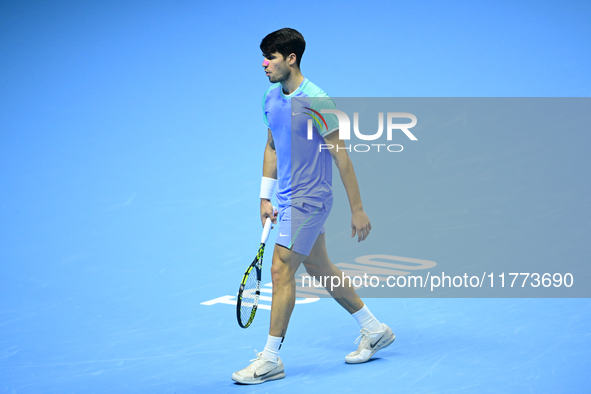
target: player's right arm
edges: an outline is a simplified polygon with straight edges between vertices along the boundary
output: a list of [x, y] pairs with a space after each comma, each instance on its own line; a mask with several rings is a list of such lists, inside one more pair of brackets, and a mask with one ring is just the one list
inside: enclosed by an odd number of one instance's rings
[[[264, 152], [263, 171], [263, 177], [277, 179], [277, 159], [274, 142], [271, 130], [268, 128], [268, 137]], [[276, 216], [271, 203], [270, 199], [261, 198], [260, 209], [261, 220], [263, 228], [267, 217], [270, 217], [275, 224], [276, 222]]]

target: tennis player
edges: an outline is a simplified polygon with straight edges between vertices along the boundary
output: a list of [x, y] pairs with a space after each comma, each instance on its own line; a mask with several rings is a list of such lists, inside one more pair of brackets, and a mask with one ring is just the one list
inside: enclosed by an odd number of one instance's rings
[[[343, 141], [339, 139], [337, 117], [323, 114], [325, 120], [314, 126], [312, 140], [308, 139], [307, 125], [310, 118], [306, 113], [334, 108], [334, 102], [318, 87], [302, 76], [300, 64], [305, 47], [304, 37], [295, 29], [285, 28], [267, 35], [260, 44], [264, 59], [262, 66], [272, 85], [265, 94], [263, 100], [264, 122], [268, 129], [268, 139], [265, 147], [261, 191], [260, 215], [263, 225], [268, 216], [279, 228], [271, 269], [273, 288], [269, 336], [265, 348], [249, 366], [232, 374], [233, 381], [245, 384], [257, 384], [286, 377], [279, 353], [295, 303], [295, 273], [302, 262], [309, 275], [315, 277], [337, 276], [341, 278], [342, 273], [329, 259], [325, 243], [324, 225], [332, 206], [332, 160], [334, 160], [347, 193], [352, 213], [352, 238], [357, 234], [358, 242], [365, 240], [371, 231], [369, 218], [364, 211], [354, 170]], [[362, 363], [368, 361], [377, 351], [390, 345], [396, 337], [387, 325], [379, 322], [359, 298], [350, 282], [346, 280], [339, 286], [328, 290], [333, 298], [355, 318], [361, 329], [359, 348], [345, 357], [347, 363]], [[279, 209], [274, 212], [270, 201], [275, 188]], [[335, 149], [319, 149], [319, 144], [331, 144]]]

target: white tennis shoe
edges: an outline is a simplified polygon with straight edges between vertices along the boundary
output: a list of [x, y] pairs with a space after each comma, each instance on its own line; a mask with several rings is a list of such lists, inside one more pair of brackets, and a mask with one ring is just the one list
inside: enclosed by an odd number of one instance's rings
[[395, 336], [392, 331], [387, 325], [382, 323], [382, 330], [377, 332], [370, 332], [365, 329], [360, 330], [361, 335], [356, 339], [355, 344], [360, 341], [358, 349], [356, 351], [352, 352], [345, 357], [345, 362], [351, 364], [367, 362], [376, 352], [388, 346], [394, 342]]
[[277, 380], [285, 377], [284, 368], [283, 364], [279, 356], [276, 363], [262, 357], [262, 352], [258, 353], [255, 351], [257, 358], [252, 360], [249, 360], [253, 362], [247, 367], [239, 371], [232, 374], [232, 380], [244, 384], [259, 384], [271, 380]]

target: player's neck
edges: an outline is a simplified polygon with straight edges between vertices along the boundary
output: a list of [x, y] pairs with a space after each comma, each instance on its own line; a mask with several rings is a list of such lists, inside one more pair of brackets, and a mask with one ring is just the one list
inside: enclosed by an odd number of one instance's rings
[[296, 69], [291, 72], [290, 77], [286, 80], [281, 82], [282, 87], [284, 95], [290, 95], [295, 92], [302, 82], [305, 79], [299, 70]]

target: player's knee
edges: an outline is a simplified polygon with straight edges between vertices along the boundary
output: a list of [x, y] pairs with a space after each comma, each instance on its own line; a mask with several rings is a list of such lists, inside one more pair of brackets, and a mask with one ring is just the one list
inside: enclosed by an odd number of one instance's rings
[[275, 282], [276, 278], [280, 275], [280, 268], [276, 265], [278, 264], [273, 264], [271, 268], [271, 274], [273, 282]]
[[274, 262], [271, 268], [271, 272], [272, 280], [274, 285], [284, 282], [290, 279], [289, 276], [289, 270], [287, 265], [280, 261], [276, 262]]

